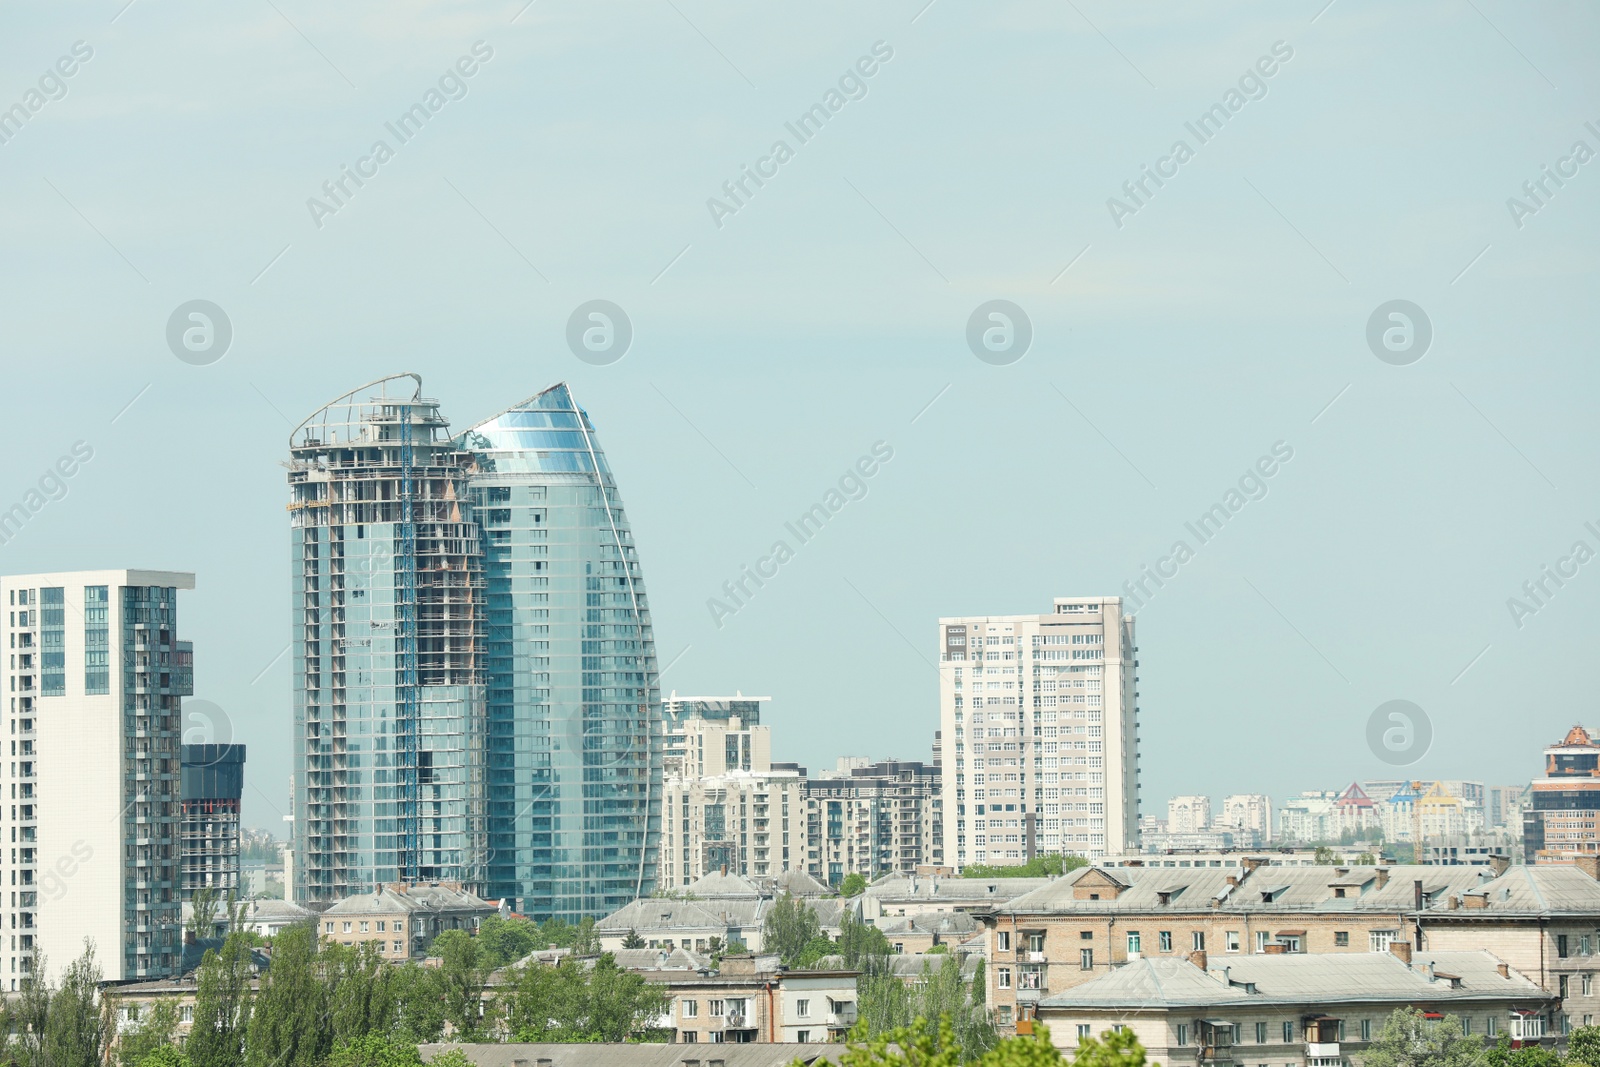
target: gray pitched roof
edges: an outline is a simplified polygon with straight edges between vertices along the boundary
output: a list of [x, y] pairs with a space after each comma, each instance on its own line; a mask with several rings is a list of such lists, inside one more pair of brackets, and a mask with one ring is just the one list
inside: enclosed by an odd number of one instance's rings
[[[1204, 971], [1182, 958], [1145, 958], [1114, 969], [1109, 973], [1040, 1001], [1043, 1008], [1089, 1008], [1248, 1007], [1310, 1003], [1439, 1003], [1515, 999], [1545, 1002], [1554, 999], [1514, 969], [1502, 978], [1497, 958], [1482, 950], [1416, 954], [1411, 965], [1389, 953], [1246, 955], [1226, 957], [1226, 964]], [[1430, 963], [1437, 974], [1459, 977], [1459, 988], [1447, 977], [1428, 978]]]
[[1453, 919], [1492, 920], [1512, 915], [1592, 915], [1600, 911], [1600, 883], [1574, 866], [1552, 864], [1510, 867], [1503, 876], [1491, 877], [1486, 869], [1475, 868], [1479, 875], [1476, 885], [1451, 892], [1459, 897], [1482, 896], [1485, 906], [1452, 908], [1447, 893], [1430, 900], [1429, 921], [1445, 917]]
[[974, 878], [891, 875], [880, 878], [864, 891], [864, 895], [875, 897], [885, 903], [941, 903], [981, 905], [988, 902], [999, 903], [1019, 896], [1049, 884], [1051, 880], [1040, 878]]
[[383, 885], [374, 893], [365, 893], [347, 897], [328, 908], [324, 915], [355, 914], [366, 914], [380, 911], [398, 913], [425, 912], [493, 912], [497, 905], [480, 898], [470, 892], [441, 885], [410, 885], [403, 891], [392, 885]]
[[760, 899], [742, 900], [699, 900], [687, 901], [668, 898], [643, 898], [631, 902], [596, 923], [595, 930], [601, 934], [625, 933], [630, 929], [642, 934], [646, 931], [699, 930], [717, 931], [733, 927], [760, 926], [769, 902]]

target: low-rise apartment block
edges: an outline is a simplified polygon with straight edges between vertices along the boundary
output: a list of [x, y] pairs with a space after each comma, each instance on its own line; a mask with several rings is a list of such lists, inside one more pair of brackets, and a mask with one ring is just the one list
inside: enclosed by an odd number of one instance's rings
[[347, 945], [374, 942], [386, 960], [401, 961], [426, 956], [436, 936], [447, 930], [462, 930], [475, 933], [485, 917], [498, 913], [498, 905], [483, 900], [456, 883], [382, 885], [377, 892], [350, 896], [329, 907], [317, 919], [322, 939]]
[[1080, 1039], [1115, 1027], [1131, 1029], [1154, 1061], [1168, 1064], [1269, 1062], [1287, 1067], [1339, 1067], [1359, 1060], [1394, 1009], [1411, 1007], [1459, 1018], [1468, 1033], [1494, 1039], [1502, 1033], [1523, 1044], [1545, 1041], [1556, 998], [1491, 954], [1482, 950], [1416, 953], [1400, 942], [1395, 952], [1310, 956], [1274, 955], [1242, 956], [1219, 961], [1200, 950], [1187, 957], [1141, 959], [1039, 1002], [1038, 1015], [1058, 1048], [1073, 1050]]

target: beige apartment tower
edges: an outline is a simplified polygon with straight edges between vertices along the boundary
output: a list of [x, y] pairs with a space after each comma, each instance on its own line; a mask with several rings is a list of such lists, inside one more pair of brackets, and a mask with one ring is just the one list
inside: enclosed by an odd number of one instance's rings
[[1037, 854], [1068, 852], [1096, 858], [1137, 850], [1139, 806], [1134, 618], [1124, 614], [1120, 597], [1062, 597], [1049, 614], [941, 618], [939, 622], [944, 854], [946, 864], [1018, 864]]

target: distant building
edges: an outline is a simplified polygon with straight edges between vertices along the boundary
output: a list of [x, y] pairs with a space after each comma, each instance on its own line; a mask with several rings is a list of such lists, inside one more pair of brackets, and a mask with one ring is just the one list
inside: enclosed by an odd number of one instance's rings
[[1263, 794], [1234, 794], [1224, 797], [1220, 814], [1216, 820], [1217, 824], [1239, 831], [1253, 831], [1255, 835], [1253, 847], [1271, 843], [1273, 831], [1273, 811], [1270, 797]]
[[1492, 830], [1506, 830], [1520, 837], [1523, 827], [1522, 814], [1530, 788], [1526, 785], [1488, 786], [1486, 801], [1486, 826]]
[[849, 873], [861, 873], [870, 880], [892, 872], [913, 873], [919, 867], [944, 864], [944, 817], [939, 768], [918, 762], [889, 760], [870, 765], [858, 759], [843, 759], [837, 772], [826, 772], [806, 782], [805, 868], [814, 878], [835, 886]]
[[1340, 794], [1327, 790], [1321, 791], [1306, 791], [1286, 801], [1281, 807], [1279, 813], [1280, 838], [1286, 842], [1312, 842], [1324, 840], [1337, 836], [1333, 831], [1334, 817], [1334, 805]]
[[1523, 813], [1523, 846], [1526, 862], [1565, 862], [1575, 855], [1589, 855], [1600, 851], [1600, 746], [1585, 728], [1573, 725], [1561, 742], [1545, 749], [1545, 774], [1531, 783], [1529, 802]]
[[321, 939], [346, 945], [374, 942], [385, 960], [399, 961], [426, 956], [436, 936], [447, 930], [463, 930], [475, 933], [483, 919], [498, 912], [498, 906], [482, 899], [458, 884], [442, 883], [423, 885], [396, 884], [380, 886], [377, 891], [347, 897], [328, 908], [317, 918]]
[[1135, 623], [1119, 597], [1057, 597], [1049, 614], [948, 617], [938, 620], [945, 862], [959, 869], [969, 864], [1016, 864], [1040, 853], [1073, 853], [1096, 857], [1137, 848], [1139, 818], [1136, 701]]
[[246, 746], [233, 744], [187, 744], [182, 746], [182, 898], [191, 899], [195, 890], [205, 888], [220, 897], [249, 895], [241, 884], [240, 841], [240, 814]]
[[803, 771], [792, 767], [773, 767], [770, 728], [759, 723], [760, 703], [771, 698], [674, 698], [669, 699], [658, 876], [662, 887], [682, 887], [719, 870], [737, 875], [772, 876], [802, 863], [805, 853], [806, 802]]
[[1167, 816], [1167, 829], [1170, 834], [1194, 834], [1209, 830], [1211, 823], [1211, 802], [1209, 796], [1192, 795], [1173, 797], [1168, 801]]
[[1363, 837], [1378, 829], [1380, 824], [1377, 805], [1358, 783], [1352, 782], [1333, 804], [1332, 836], [1340, 838], [1347, 834], [1357, 837]]
[[7, 647], [6, 714], [13, 755], [0, 769], [11, 798], [0, 811], [0, 832], [10, 839], [0, 854], [0, 878], [8, 885], [0, 909], [7, 932], [0, 973], [11, 991], [33, 971], [36, 957], [47, 959], [52, 981], [83, 951], [84, 938], [93, 939], [105, 981], [122, 982], [170, 977], [181, 965], [181, 698], [193, 694], [193, 645], [177, 638], [177, 591], [195, 588], [191, 573], [123, 569], [0, 577], [0, 639]]

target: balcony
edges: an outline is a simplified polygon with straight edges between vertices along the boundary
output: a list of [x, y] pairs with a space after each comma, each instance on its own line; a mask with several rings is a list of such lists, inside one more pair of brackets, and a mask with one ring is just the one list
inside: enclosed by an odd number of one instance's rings
[[1330, 1043], [1308, 1042], [1306, 1046], [1306, 1056], [1308, 1060], [1330, 1059], [1337, 1060], [1341, 1057], [1340, 1044], [1336, 1042]]
[[1042, 985], [1037, 986], [1017, 988], [1015, 992], [1015, 998], [1018, 1004], [1037, 1003], [1049, 994], [1048, 989]]

